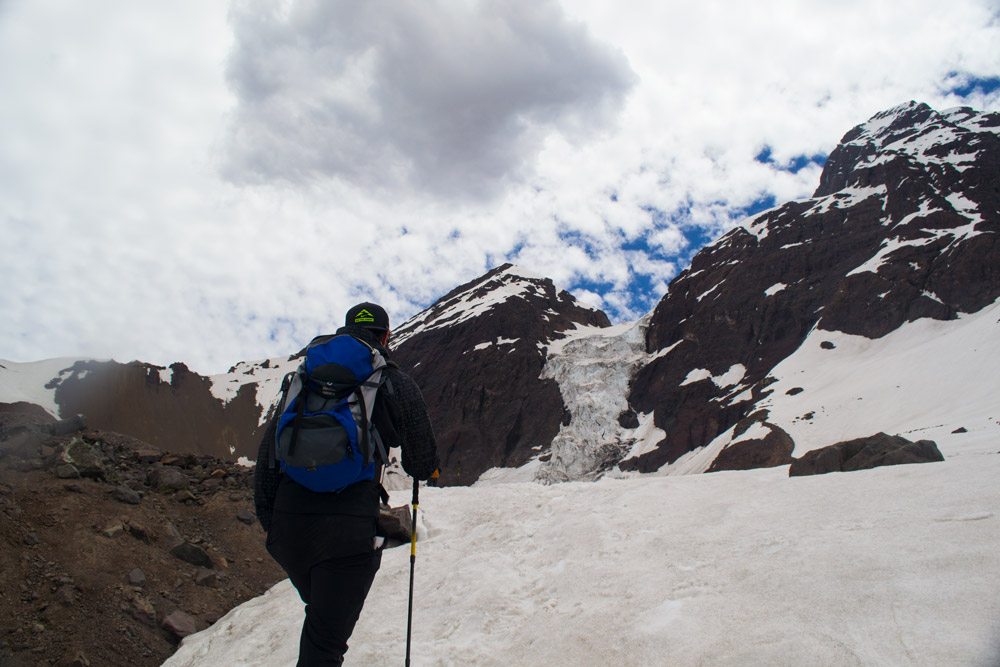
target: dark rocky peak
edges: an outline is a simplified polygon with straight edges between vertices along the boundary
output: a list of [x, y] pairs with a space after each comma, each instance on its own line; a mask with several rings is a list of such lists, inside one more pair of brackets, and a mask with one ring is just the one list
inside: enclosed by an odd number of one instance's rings
[[417, 335], [445, 328], [452, 329], [460, 325], [470, 325], [483, 316], [489, 321], [488, 332], [493, 338], [476, 342], [481, 343], [499, 340], [526, 340], [535, 343], [543, 343], [557, 337], [560, 332], [580, 324], [599, 326], [610, 326], [607, 316], [601, 311], [580, 305], [572, 295], [563, 290], [558, 290], [550, 279], [508, 263], [495, 268], [484, 275], [451, 291], [430, 307], [404, 323], [394, 334], [395, 347], [400, 348]]
[[454, 290], [397, 329], [393, 344], [395, 358], [419, 383], [433, 419], [443, 466], [443, 482], [451, 484], [470, 484], [491, 467], [519, 467], [548, 448], [557, 433], [566, 411], [556, 381], [541, 378], [547, 345], [582, 326], [609, 327], [605, 313], [580, 305], [571, 294], [557, 289], [550, 279], [537, 276], [507, 263]]
[[848, 133], [827, 163], [815, 198], [787, 203], [749, 219], [695, 255], [690, 268], [675, 279], [653, 313], [646, 340], [652, 360], [636, 374], [628, 403], [639, 413], [655, 412], [655, 424], [667, 434], [660, 447], [631, 466], [648, 472], [712, 441], [718, 434], [747, 418], [765, 391], [770, 370], [797, 349], [810, 331], [818, 329], [879, 338], [919, 318], [954, 319], [960, 313], [977, 312], [1000, 297], [1000, 116], [962, 108], [939, 113], [922, 104], [910, 103], [879, 114]]
[[899, 181], [906, 171], [928, 170], [940, 177], [954, 176], [963, 172], [975, 163], [981, 148], [1000, 141], [1000, 113], [980, 113], [968, 107], [960, 107], [939, 112], [924, 104], [911, 101], [880, 113], [849, 131], [829, 157], [814, 196], [823, 197], [848, 188], [864, 188], [894, 180]]

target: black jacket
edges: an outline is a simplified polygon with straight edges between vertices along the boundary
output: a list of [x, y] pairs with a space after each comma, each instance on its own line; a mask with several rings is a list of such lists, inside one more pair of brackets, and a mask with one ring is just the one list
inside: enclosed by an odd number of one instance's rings
[[[311, 491], [282, 475], [274, 458], [274, 438], [278, 415], [276, 410], [260, 442], [255, 470], [255, 507], [258, 518], [265, 531], [269, 530], [273, 511], [300, 514], [343, 514], [365, 516], [377, 516], [379, 503], [379, 487], [377, 481], [362, 481], [336, 493], [319, 493]], [[414, 381], [390, 361], [389, 368], [383, 372], [384, 383], [377, 396], [372, 415], [372, 421], [387, 447], [401, 447], [403, 469], [411, 476], [420, 480], [427, 480], [438, 466], [435, 438], [422, 394]], [[369, 331], [352, 327], [339, 329], [337, 333], [350, 333], [372, 344], [378, 345]], [[388, 352], [379, 346], [384, 356], [388, 359]]]

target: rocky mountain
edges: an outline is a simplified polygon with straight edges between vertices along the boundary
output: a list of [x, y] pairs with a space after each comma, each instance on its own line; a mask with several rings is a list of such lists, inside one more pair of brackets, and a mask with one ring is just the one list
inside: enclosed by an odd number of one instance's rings
[[879, 114], [848, 132], [829, 157], [813, 198], [782, 205], [748, 220], [697, 254], [689, 269], [676, 278], [653, 313], [646, 336], [646, 351], [655, 357], [634, 375], [628, 401], [636, 412], [650, 414], [664, 435], [654, 448], [623, 463], [624, 470], [653, 471], [711, 443], [729, 430], [728, 440], [739, 439], [755, 422], [765, 426], [755, 437], [720, 448], [709, 470], [787, 464], [796, 445], [783, 427], [768, 420], [768, 412], [759, 409], [773, 382], [772, 370], [801, 347], [811, 332], [839, 332], [877, 340], [920, 318], [948, 320], [986, 308], [1000, 296], [1000, 114], [981, 114], [965, 107], [940, 113], [923, 104], [909, 103]]
[[298, 363], [292, 358], [279, 358], [264, 361], [238, 364], [227, 373], [208, 377], [193, 372], [180, 362], [165, 368], [137, 361], [123, 364], [115, 361], [57, 359], [28, 363], [18, 363], [0, 360], [0, 403], [24, 402], [38, 405], [54, 417], [82, 415], [93, 428], [126, 434], [167, 451], [185, 454], [207, 455], [235, 461], [239, 456], [254, 458], [265, 415], [278, 396], [282, 377]]
[[470, 484], [491, 467], [518, 467], [541, 455], [570, 417], [555, 378], [542, 376], [548, 347], [580, 327], [610, 327], [606, 314], [580, 305], [568, 292], [557, 290], [551, 280], [506, 264], [467, 284], [460, 286], [400, 327], [395, 334], [395, 357], [404, 369], [409, 369], [422, 390], [434, 420], [445, 484]]
[[[962, 108], [939, 112], [913, 101], [881, 113], [847, 133], [829, 157], [813, 198], [785, 203], [747, 220], [699, 252], [653, 311], [639, 321], [612, 327], [604, 313], [584, 307], [546, 278], [506, 264], [454, 290], [394, 331], [395, 357], [420, 383], [435, 422], [447, 484], [467, 484], [517, 468], [519, 478], [555, 481], [640, 472], [698, 472], [786, 464], [810, 449], [831, 444], [800, 424], [817, 424], [825, 407], [809, 402], [822, 394], [789, 379], [790, 368], [807, 375], [804, 359], [816, 367], [851, 367], [859, 358], [832, 351], [865, 348], [851, 336], [880, 343], [884, 358], [931, 372], [889, 343], [922, 321], [961, 322], [1000, 298], [1000, 116]], [[82, 413], [92, 427], [126, 433], [169, 451], [230, 458], [255, 457], [257, 440], [284, 375], [298, 364], [295, 356], [238, 364], [225, 374], [202, 378], [179, 363], [165, 369], [141, 363], [53, 360], [31, 364], [0, 363], [0, 402], [24, 401], [40, 405], [55, 417]], [[892, 424], [874, 421], [869, 432], [848, 434], [858, 438], [891, 431]], [[979, 337], [991, 334], [981, 317], [968, 325]], [[977, 346], [976, 363], [988, 366], [992, 357]]]

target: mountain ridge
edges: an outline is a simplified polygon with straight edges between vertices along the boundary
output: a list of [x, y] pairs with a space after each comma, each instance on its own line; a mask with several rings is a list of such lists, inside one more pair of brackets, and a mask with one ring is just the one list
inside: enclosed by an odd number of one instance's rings
[[[772, 422], [774, 370], [822, 331], [877, 340], [921, 320], [956, 321], [1000, 299], [1000, 191], [1000, 115], [961, 107], [940, 112], [910, 101], [881, 113], [849, 130], [827, 160], [814, 197], [782, 204], [749, 218], [699, 251], [650, 314], [638, 321], [613, 327], [604, 312], [582, 305], [547, 278], [506, 263], [454, 289], [393, 331], [395, 356], [423, 387], [441, 442], [446, 484], [471, 484], [491, 470], [523, 468], [522, 475], [549, 481], [671, 470], [694, 472], [787, 463], [796, 445], [786, 426]], [[101, 364], [78, 362], [43, 382], [54, 386], [51, 405], [90, 413], [111, 430], [139, 430], [206, 454], [253, 457], [262, 426], [278, 394], [281, 378], [298, 363], [294, 356], [240, 363], [224, 374], [205, 379], [176, 364], [167, 369], [136, 363], [102, 370]], [[196, 406], [188, 426], [156, 423], [157, 412], [181, 422], [187, 401]], [[6, 391], [0, 400], [26, 400], [39, 392]], [[761, 434], [761, 442], [722, 452], [732, 445], [750, 442], [747, 432]], [[710, 449], [723, 458], [699, 462]]]

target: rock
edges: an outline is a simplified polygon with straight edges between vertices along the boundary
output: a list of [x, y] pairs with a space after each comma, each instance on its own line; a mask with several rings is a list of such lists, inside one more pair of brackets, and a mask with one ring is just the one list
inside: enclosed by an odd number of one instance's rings
[[65, 436], [85, 429], [85, 421], [83, 415], [76, 415], [74, 417], [57, 421], [48, 426], [50, 434], [54, 436]]
[[966, 433], [969, 431], [964, 427], [959, 427], [959, 428], [951, 432], [954, 434], [961, 434]]
[[37, 456], [43, 443], [45, 436], [35, 427], [28, 427], [19, 430], [15, 433], [9, 435], [0, 442], [0, 455], [11, 455], [20, 458], [27, 458]]
[[72, 649], [63, 655], [56, 664], [56, 667], [90, 667], [91, 663], [83, 651]]
[[378, 533], [389, 539], [407, 542], [411, 540], [412, 519], [410, 505], [399, 506], [401, 507], [389, 508], [380, 508], [378, 520]]
[[84, 494], [84, 489], [80, 484], [74, 483], [66, 483], [63, 487], [66, 491], [79, 494]]
[[200, 485], [202, 491], [210, 493], [217, 491], [223, 484], [223, 479], [209, 477], [203, 480]]
[[65, 584], [56, 591], [56, 599], [64, 606], [69, 607], [74, 605], [77, 597], [74, 586], [69, 584]]
[[54, 473], [58, 479], [79, 479], [81, 475], [78, 469], [73, 464], [65, 463], [58, 466], [54, 469]]
[[171, 522], [167, 521], [163, 526], [163, 532], [167, 539], [171, 544], [182, 542], [184, 541], [183, 537], [176, 527]]
[[39, 544], [40, 541], [36, 533], [32, 532], [28, 532], [23, 539], [24, 544], [28, 546], [33, 546]]
[[213, 570], [205, 568], [199, 568], [195, 576], [195, 583], [200, 586], [215, 588], [218, 584], [218, 574]]
[[120, 522], [115, 522], [102, 530], [101, 533], [104, 536], [112, 539], [120, 535], [124, 532], [124, 525]]
[[621, 427], [627, 429], [636, 429], [640, 424], [637, 413], [631, 409], [620, 412], [618, 418], [618, 422]]
[[133, 505], [138, 505], [141, 501], [141, 497], [139, 493], [125, 486], [117, 486], [112, 493], [112, 497], [122, 503]]
[[135, 595], [129, 607], [129, 611], [133, 617], [141, 621], [150, 625], [155, 625], [156, 621], [156, 609], [150, 600], [141, 595]]
[[141, 541], [149, 543], [153, 538], [152, 532], [143, 524], [133, 520], [130, 520], [127, 526], [127, 529], [130, 535]]
[[196, 618], [180, 610], [176, 610], [164, 618], [161, 626], [178, 639], [181, 639], [198, 631]]
[[212, 568], [212, 561], [205, 550], [189, 542], [184, 541], [170, 549], [170, 553], [176, 557], [184, 561], [197, 566], [208, 568]]
[[176, 493], [174, 497], [176, 501], [180, 502], [191, 503], [195, 502], [199, 499], [189, 490], [185, 489]]
[[214, 469], [210, 475], [210, 477], [216, 479], [224, 478], [229, 474], [223, 469]]
[[106, 472], [101, 454], [94, 446], [80, 438], [76, 437], [66, 446], [62, 456], [63, 462], [73, 464], [79, 471], [81, 477], [104, 480], [106, 476]]
[[248, 525], [252, 525], [255, 521], [255, 515], [251, 512], [245, 509], [240, 509], [237, 513], [236, 517], [239, 521]]
[[853, 471], [889, 465], [943, 461], [943, 457], [934, 441], [924, 440], [913, 442], [899, 436], [889, 436], [883, 432], [872, 436], [839, 443], [809, 452], [799, 459], [794, 459], [789, 471], [789, 476], [797, 476]]
[[[744, 440], [723, 448], [706, 472], [714, 472], [726, 470], [745, 470], [785, 465], [791, 463], [792, 459], [791, 455], [794, 449], [794, 442], [787, 432], [771, 422], [754, 422], [760, 424], [770, 430], [763, 438]], [[737, 434], [743, 425], [742, 420], [736, 427]]]
[[139, 568], [135, 568], [129, 572], [128, 577], [129, 584], [135, 586], [144, 586], [147, 580], [145, 573]]
[[158, 450], [150, 448], [141, 448], [135, 451], [135, 455], [139, 462], [145, 464], [150, 464], [160, 460], [163, 454]]
[[156, 490], [160, 492], [166, 492], [184, 490], [190, 486], [190, 481], [186, 475], [178, 468], [170, 466], [159, 466], [154, 468], [149, 472], [148, 479], [149, 484]]

